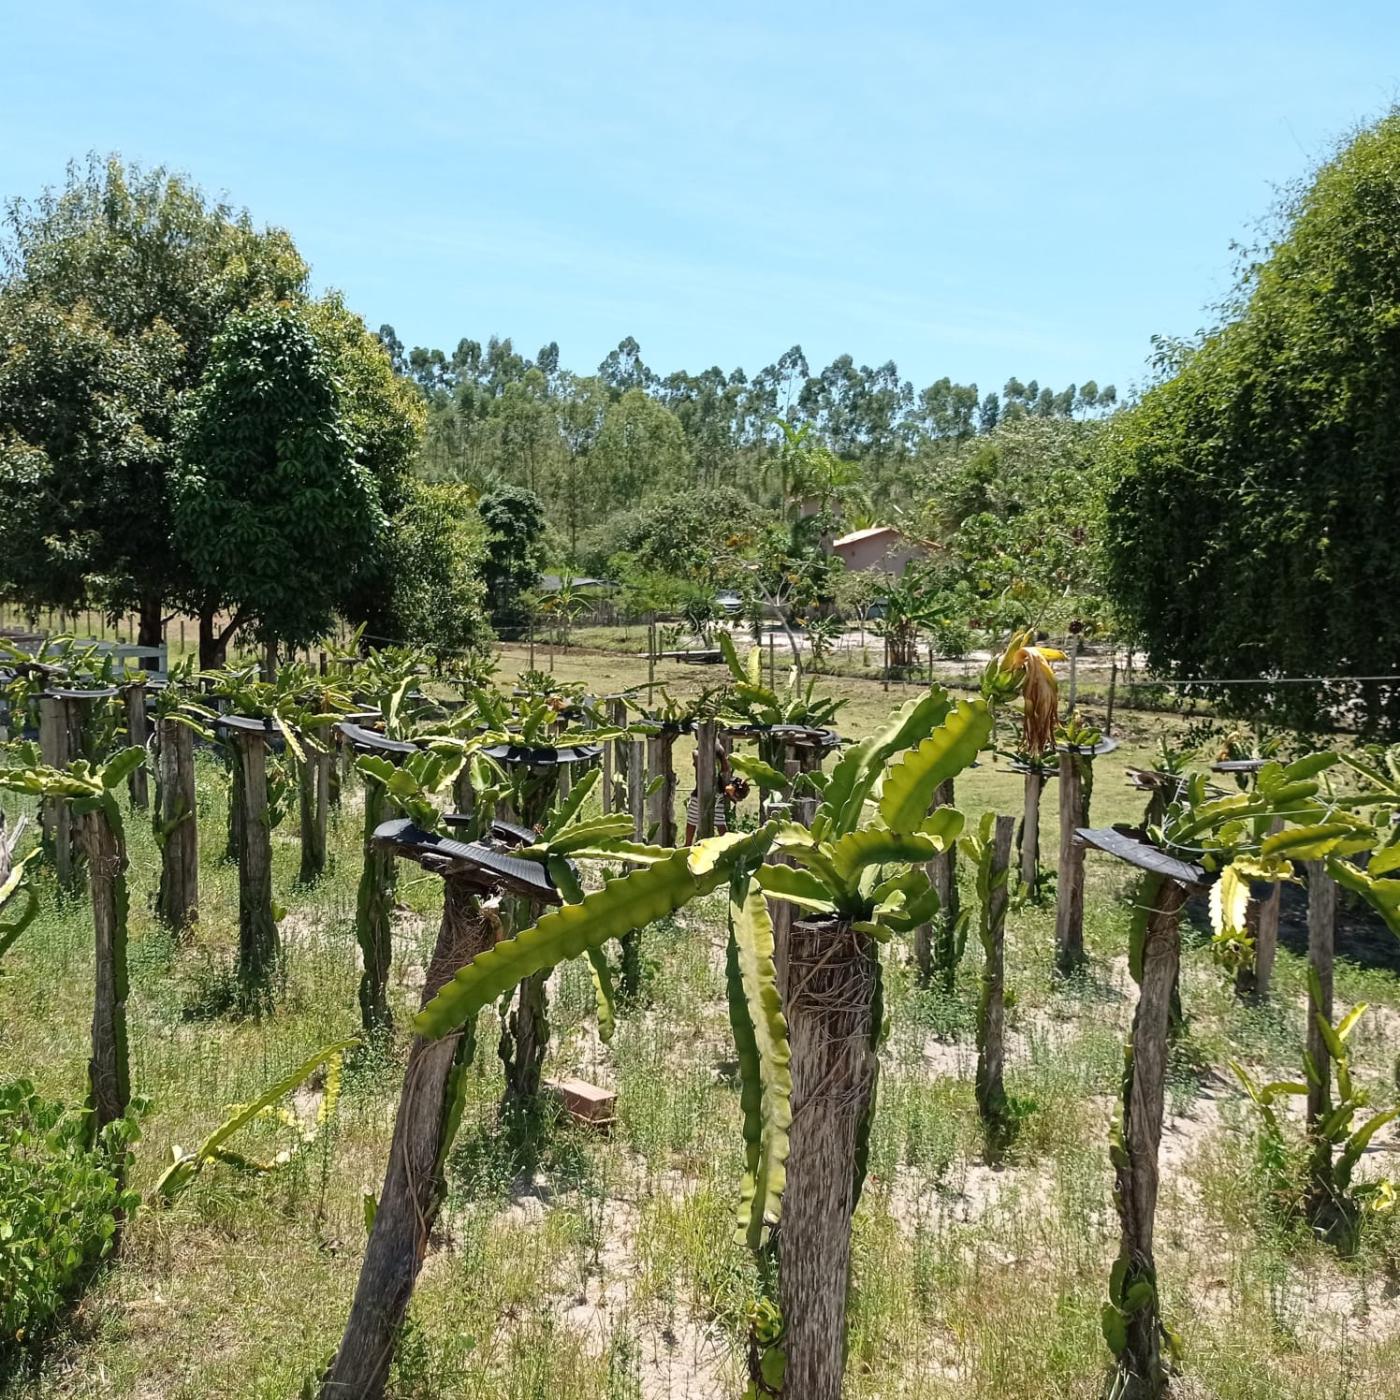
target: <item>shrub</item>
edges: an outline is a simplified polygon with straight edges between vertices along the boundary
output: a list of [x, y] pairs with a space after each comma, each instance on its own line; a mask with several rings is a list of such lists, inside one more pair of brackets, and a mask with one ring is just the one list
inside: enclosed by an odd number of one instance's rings
[[134, 1116], [108, 1124], [95, 1145], [90, 1142], [90, 1115], [41, 1098], [28, 1080], [0, 1085], [0, 1371], [49, 1326], [63, 1305], [80, 1291], [93, 1270], [112, 1250], [121, 1218], [136, 1208], [140, 1196], [124, 1188], [121, 1177], [129, 1146], [140, 1134]]

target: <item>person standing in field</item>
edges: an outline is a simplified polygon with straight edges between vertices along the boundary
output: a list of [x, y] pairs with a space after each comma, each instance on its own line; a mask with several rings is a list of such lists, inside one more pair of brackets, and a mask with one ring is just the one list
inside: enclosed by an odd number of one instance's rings
[[748, 784], [744, 778], [732, 773], [727, 754], [720, 742], [716, 742], [707, 760], [698, 743], [694, 754], [697, 782], [688, 802], [685, 841], [686, 846], [693, 845], [700, 818], [700, 798], [698, 788], [698, 777], [701, 761], [713, 763], [714, 777], [713, 783], [716, 794], [714, 817], [714, 833], [719, 834], [727, 831], [729, 814], [734, 804], [742, 800], [748, 794]]

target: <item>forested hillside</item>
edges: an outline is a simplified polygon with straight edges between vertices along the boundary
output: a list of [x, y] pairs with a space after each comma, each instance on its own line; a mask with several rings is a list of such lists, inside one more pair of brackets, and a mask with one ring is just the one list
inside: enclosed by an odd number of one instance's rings
[[558, 344], [545, 345], [531, 358], [518, 353], [510, 339], [461, 340], [453, 351], [404, 346], [391, 325], [378, 332], [396, 368], [420, 385], [429, 407], [422, 461], [428, 476], [466, 481], [483, 491], [505, 482], [537, 492], [571, 552], [606, 557], [608, 521], [654, 494], [731, 487], [765, 507], [783, 505], [779, 420], [810, 429], [841, 461], [857, 463], [868, 509], [855, 518], [923, 504], [931, 475], [953, 450], [1024, 420], [1066, 422], [1097, 419], [1117, 405], [1116, 389], [1090, 380], [1058, 389], [1012, 377], [998, 393], [945, 377], [921, 389], [901, 376], [895, 362], [858, 366], [848, 354], [816, 369], [797, 345], [752, 375], [741, 368], [660, 373], [647, 365], [637, 342], [628, 336], [590, 374], [564, 369]]

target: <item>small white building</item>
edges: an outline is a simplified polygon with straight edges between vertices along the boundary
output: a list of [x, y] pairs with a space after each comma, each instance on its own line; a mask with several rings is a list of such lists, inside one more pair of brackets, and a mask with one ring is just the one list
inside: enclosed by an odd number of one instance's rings
[[847, 569], [854, 572], [880, 572], [895, 575], [901, 574], [909, 563], [923, 552], [918, 545], [908, 540], [895, 526], [877, 526], [852, 532], [833, 541], [831, 551], [843, 559]]

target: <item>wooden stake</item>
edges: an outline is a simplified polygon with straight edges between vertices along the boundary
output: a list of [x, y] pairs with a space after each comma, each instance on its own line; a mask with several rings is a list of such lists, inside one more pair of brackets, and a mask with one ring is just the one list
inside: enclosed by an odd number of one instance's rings
[[1316, 1130], [1331, 1111], [1332, 1062], [1327, 1043], [1319, 1023], [1319, 1016], [1330, 1023], [1333, 1016], [1333, 981], [1337, 887], [1322, 861], [1309, 861], [1305, 863], [1308, 888], [1308, 952], [1310, 969], [1316, 976], [1320, 1001], [1309, 987], [1306, 1047], [1314, 1072], [1309, 1079], [1306, 1113], [1307, 1126], [1312, 1145], [1310, 1211], [1324, 1209], [1331, 1203], [1331, 1144]]
[[1039, 893], [1040, 803], [1044, 779], [1041, 771], [1031, 767], [1024, 776], [1024, 805], [1021, 838], [1020, 861], [1021, 880], [1027, 896], [1033, 898]]
[[[149, 734], [149, 726], [146, 708], [147, 689], [144, 680], [138, 680], [126, 685], [124, 700], [126, 713], [127, 743], [146, 750]], [[149, 804], [148, 771], [144, 763], [131, 773], [128, 782], [131, 805], [134, 810], [146, 810]]]
[[159, 759], [161, 773], [159, 785], [160, 825], [165, 834], [161, 852], [161, 870], [156, 909], [160, 921], [175, 932], [184, 932], [198, 917], [199, 906], [198, 885], [199, 871], [196, 790], [192, 732], [187, 726], [168, 716], [160, 720]]
[[272, 908], [271, 842], [268, 811], [265, 738], [255, 733], [235, 731], [229, 735], [240, 777], [235, 790], [240, 806], [238, 829], [239, 903], [239, 942], [236, 971], [245, 1007], [265, 1007], [271, 999], [272, 982], [280, 957], [280, 939]]
[[697, 839], [705, 839], [715, 834], [715, 815], [717, 799], [716, 780], [717, 725], [715, 720], [709, 719], [699, 722], [696, 731], [696, 762], [695, 766], [698, 821], [695, 834]]
[[977, 1023], [978, 1060], [975, 1087], [980, 1117], [989, 1128], [999, 1132], [1005, 1127], [1007, 1100], [1004, 1087], [1004, 1024], [1005, 1002], [1004, 945], [1005, 924], [1009, 895], [1010, 856], [1015, 819], [1008, 815], [998, 815], [995, 821], [991, 867], [991, 891], [987, 906], [980, 914], [979, 927], [984, 955]]
[[1061, 973], [1071, 973], [1083, 964], [1084, 847], [1075, 835], [1075, 829], [1088, 825], [1088, 813], [1084, 810], [1083, 791], [1084, 766], [1093, 762], [1088, 755], [1065, 752], [1060, 755], [1058, 783], [1059, 788], [1060, 835], [1056, 914], [1056, 966]]

